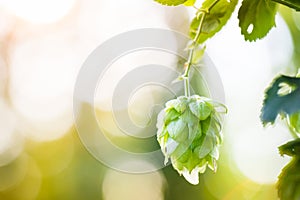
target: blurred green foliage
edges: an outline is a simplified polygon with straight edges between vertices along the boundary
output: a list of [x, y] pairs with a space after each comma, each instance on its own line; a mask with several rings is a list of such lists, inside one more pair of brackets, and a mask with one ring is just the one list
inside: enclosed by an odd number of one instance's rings
[[[28, 200], [32, 199], [43, 200], [78, 200], [85, 199], [94, 200], [104, 199], [103, 182], [109, 169], [94, 158], [88, 153], [81, 143], [77, 135], [76, 131], [73, 129], [61, 139], [49, 142], [40, 142], [28, 141], [22, 154], [13, 162], [5, 166], [0, 167], [0, 200]], [[171, 165], [159, 171], [166, 180], [163, 199], [170, 200], [180, 200], [184, 199], [193, 200], [201, 199], [210, 200], [215, 200], [219, 199], [228, 200], [251, 199], [259, 200], [272, 199], [276, 199], [276, 191], [274, 185], [261, 185], [253, 182], [242, 176], [232, 164], [230, 160], [226, 155], [227, 149], [223, 147], [221, 150], [223, 155], [220, 160], [218, 173], [209, 172], [200, 176], [200, 184], [196, 186], [192, 185], [185, 181], [183, 177], [178, 175]], [[116, 192], [127, 188], [115, 188], [115, 184], [111, 183], [110, 187]], [[126, 147], [126, 141], [120, 138], [119, 143], [124, 143], [123, 146]], [[127, 185], [130, 184], [130, 178], [127, 180], [123, 180]], [[139, 189], [130, 192], [139, 193]], [[148, 188], [150, 192], [154, 188]], [[2, 185], [6, 183], [6, 188]], [[137, 176], [128, 174], [128, 176]], [[149, 148], [146, 145], [145, 149]]]

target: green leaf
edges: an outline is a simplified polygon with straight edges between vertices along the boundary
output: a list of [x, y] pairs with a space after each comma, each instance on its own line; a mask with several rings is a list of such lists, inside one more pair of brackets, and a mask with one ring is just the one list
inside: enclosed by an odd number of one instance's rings
[[183, 4], [186, 6], [193, 6], [195, 4], [196, 0], [188, 0]]
[[242, 35], [244, 35], [245, 40], [254, 41], [258, 39], [260, 39], [267, 35], [271, 28], [275, 26], [275, 17], [277, 10], [277, 4], [268, 0], [243, 0], [242, 5], [239, 10], [238, 14], [239, 22], [239, 27], [240, 25]]
[[[300, 78], [292, 77], [282, 75], [276, 78], [275, 78], [273, 82], [270, 87], [266, 90], [265, 95], [261, 116], [261, 121], [265, 124], [270, 123], [274, 123], [274, 122], [279, 114], [283, 114], [290, 115], [300, 111]], [[282, 86], [287, 84], [290, 85], [290, 86], [295, 89], [289, 93], [283, 95], [280, 91]]]
[[278, 195], [280, 199], [281, 200], [299, 200], [300, 198], [300, 161], [299, 157], [295, 157], [297, 158], [293, 158], [291, 162], [285, 167], [284, 168], [278, 178], [277, 189], [278, 187]]
[[[202, 29], [200, 36], [197, 42], [198, 44], [204, 43], [207, 39], [212, 37], [213, 36], [222, 29], [222, 28], [227, 22], [231, 16], [233, 12], [238, 1], [239, 0], [233, 0], [229, 1], [225, 0], [219, 0], [206, 15], [203, 22]], [[192, 39], [194, 39], [200, 23], [200, 18], [196, 17], [192, 20], [192, 22], [190, 26], [190, 35]], [[206, 10], [210, 8], [212, 4], [214, 4], [215, 0], [206, 0], [202, 5], [201, 9]]]
[[163, 5], [172, 6], [177, 6], [183, 4], [188, 1], [190, 0], [153, 0]]
[[220, 23], [219, 18], [223, 16], [223, 12], [222, 14], [219, 15], [221, 16], [217, 16], [209, 15], [206, 17], [201, 31], [205, 34], [209, 34], [211, 32], [215, 31], [218, 27]]
[[300, 138], [298, 139], [296, 139], [287, 143], [283, 145], [278, 148], [281, 155], [297, 156], [300, 157]]
[[280, 4], [284, 5], [296, 10], [296, 11], [300, 11], [300, 1], [298, 0], [271, 0], [273, 1]]

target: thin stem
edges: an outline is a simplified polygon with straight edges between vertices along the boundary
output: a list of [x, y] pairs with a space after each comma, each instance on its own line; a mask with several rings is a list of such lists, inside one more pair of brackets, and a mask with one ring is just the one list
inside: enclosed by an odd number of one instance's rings
[[184, 88], [185, 96], [188, 97], [190, 96], [190, 85], [189, 80], [190, 79], [186, 78], [184, 80]]
[[186, 65], [186, 69], [183, 76], [184, 78], [188, 78], [189, 76], [189, 74], [190, 68], [192, 64], [192, 60], [194, 52], [194, 47], [197, 43], [197, 42], [199, 39], [201, 32], [201, 28], [202, 30], [203, 23], [206, 13], [204, 12], [202, 13], [200, 13], [200, 18], [201, 16], [198, 28], [194, 39], [191, 45], [192, 45], [192, 47], [189, 51], [188, 60], [186, 64], [184, 65]]
[[195, 36], [193, 40], [191, 45], [191, 49], [189, 51], [188, 59], [186, 63], [185, 64], [185, 71], [182, 77], [184, 78], [184, 82], [185, 96], [189, 97], [190, 95], [190, 90], [189, 75], [190, 69], [192, 65], [192, 61], [195, 48], [196, 47], [201, 34], [203, 24], [205, 17], [216, 4], [219, 0], [215, 0], [207, 9], [199, 9], [197, 15], [198, 18], [200, 18], [199, 25]]

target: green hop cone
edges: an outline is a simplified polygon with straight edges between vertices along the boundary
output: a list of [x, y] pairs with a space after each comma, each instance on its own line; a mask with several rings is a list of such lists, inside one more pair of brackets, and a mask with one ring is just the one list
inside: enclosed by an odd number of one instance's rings
[[221, 114], [227, 111], [225, 106], [215, 102], [210, 99], [196, 95], [189, 97], [181, 96], [176, 99], [171, 100], [166, 103], [166, 107], [159, 113], [157, 123], [158, 132], [157, 133], [157, 139], [165, 156], [165, 165], [170, 159], [173, 166], [178, 172], [179, 174], [184, 176], [186, 180], [193, 184], [198, 184], [199, 182], [198, 173], [204, 173], [207, 167], [216, 172], [217, 166], [216, 162], [219, 157], [219, 147], [222, 142], [221, 128]]

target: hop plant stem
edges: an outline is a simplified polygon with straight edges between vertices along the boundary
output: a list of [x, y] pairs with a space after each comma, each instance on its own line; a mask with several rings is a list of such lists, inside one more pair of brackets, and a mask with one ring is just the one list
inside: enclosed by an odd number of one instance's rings
[[203, 8], [198, 10], [196, 14], [199, 24], [197, 28], [195, 36], [188, 46], [188, 59], [184, 66], [185, 70], [181, 77], [184, 81], [184, 86], [185, 96], [181, 96], [176, 99], [173, 99], [167, 102], [165, 108], [159, 113], [157, 124], [157, 139], [160, 145], [162, 151], [165, 156], [165, 164], [170, 159], [174, 169], [188, 181], [192, 184], [199, 184], [199, 173], [204, 173], [207, 167], [214, 171], [217, 169], [217, 161], [219, 157], [219, 147], [222, 142], [222, 136], [221, 132], [222, 126], [220, 120], [220, 115], [223, 114], [218, 108], [224, 108], [226, 113], [226, 107], [208, 98], [197, 95], [191, 96], [190, 92], [189, 73], [192, 65], [199, 62], [204, 52], [205, 48], [200, 48], [203, 42], [199, 42], [203, 26], [205, 22], [205, 18], [210, 11], [220, 0], [215, 0], [209, 5], [203, 5]]
[[185, 71], [182, 77], [184, 78], [184, 84], [185, 96], [188, 97], [190, 96], [190, 90], [189, 75], [190, 69], [192, 65], [192, 62], [194, 51], [198, 43], [197, 41], [198, 41], [201, 34], [203, 23], [205, 19], [205, 17], [216, 4], [219, 0], [215, 0], [207, 9], [203, 10], [204, 9], [199, 9], [197, 13], [197, 18], [200, 18], [200, 22], [195, 36], [192, 42], [192, 47], [189, 51], [188, 59], [186, 63], [185, 64]]

